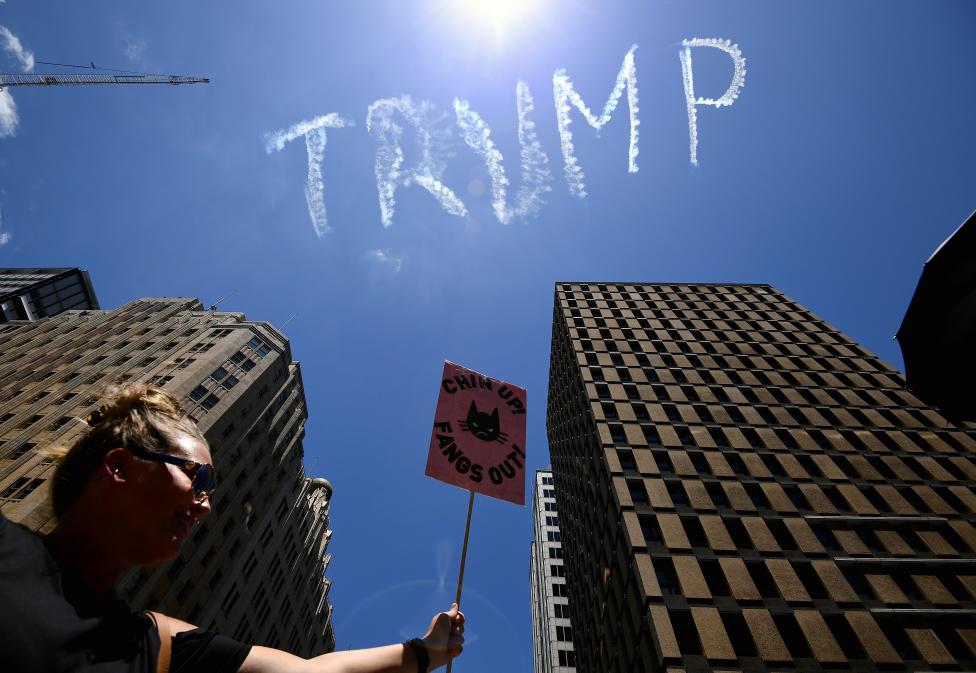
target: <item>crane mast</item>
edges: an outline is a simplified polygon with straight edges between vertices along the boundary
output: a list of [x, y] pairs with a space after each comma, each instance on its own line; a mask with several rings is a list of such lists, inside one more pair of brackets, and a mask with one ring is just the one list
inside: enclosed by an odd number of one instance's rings
[[38, 86], [83, 85], [136, 84], [169, 84], [173, 85], [186, 84], [209, 83], [209, 78], [169, 75], [158, 75], [118, 74], [113, 75], [101, 74], [16, 74], [0, 74], [0, 89], [7, 87]]

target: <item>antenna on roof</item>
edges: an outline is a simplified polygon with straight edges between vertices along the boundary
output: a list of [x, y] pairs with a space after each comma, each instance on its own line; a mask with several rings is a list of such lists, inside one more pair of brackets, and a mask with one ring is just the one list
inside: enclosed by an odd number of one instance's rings
[[297, 311], [289, 317], [282, 326], [281, 328], [282, 330], [295, 319], [298, 315]]
[[227, 294], [215, 302], [214, 304], [210, 305], [209, 310], [212, 312], [216, 311], [218, 305], [235, 294], [238, 290], [234, 289]]

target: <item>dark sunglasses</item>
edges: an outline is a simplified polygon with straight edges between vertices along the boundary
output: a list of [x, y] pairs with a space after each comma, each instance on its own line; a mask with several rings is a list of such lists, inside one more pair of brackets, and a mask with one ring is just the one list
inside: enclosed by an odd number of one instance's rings
[[194, 498], [196, 503], [201, 503], [212, 496], [216, 486], [216, 473], [213, 465], [200, 463], [186, 459], [162, 453], [149, 451], [137, 446], [127, 447], [132, 454], [143, 459], [171, 464], [176, 466], [183, 470], [191, 479]]

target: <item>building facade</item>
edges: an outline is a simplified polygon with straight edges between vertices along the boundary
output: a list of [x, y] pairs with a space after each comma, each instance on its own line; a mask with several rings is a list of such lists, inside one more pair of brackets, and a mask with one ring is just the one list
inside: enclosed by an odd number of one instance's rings
[[132, 570], [120, 580], [118, 591], [137, 609], [152, 608], [245, 641], [284, 649], [305, 657], [334, 650], [328, 578], [329, 504], [333, 489], [325, 479], [310, 479], [304, 474], [302, 441], [307, 414], [300, 365], [292, 360], [288, 340], [270, 324], [246, 320], [243, 314], [205, 311], [197, 299], [174, 298], [137, 300], [112, 311], [71, 311], [35, 322], [11, 322], [0, 326], [0, 506], [7, 517], [42, 533], [54, 527], [47, 483], [56, 467], [40, 450], [49, 445], [70, 444], [86, 427], [82, 419], [99, 405], [99, 397], [109, 384], [129, 380], [153, 383], [182, 399], [189, 414], [209, 441], [219, 480], [211, 514], [196, 528], [172, 563]]
[[906, 391], [900, 373], [792, 300], [768, 285], [609, 284], [561, 283], [556, 286], [547, 422], [579, 671], [584, 673], [674, 671], [973, 670], [976, 666], [976, 459], [973, 432], [950, 424]]
[[575, 653], [562, 554], [557, 504], [551, 470], [538, 470], [536, 476], [533, 503], [534, 534], [530, 550], [530, 574], [534, 664], [534, 673], [575, 673]]
[[99, 305], [87, 271], [74, 268], [0, 268], [0, 323], [16, 320], [35, 320], [56, 315], [65, 310], [99, 309]]

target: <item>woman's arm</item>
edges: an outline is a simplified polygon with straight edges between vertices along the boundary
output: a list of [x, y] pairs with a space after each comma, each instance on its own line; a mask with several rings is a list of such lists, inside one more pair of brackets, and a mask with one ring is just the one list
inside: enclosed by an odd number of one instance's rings
[[[367, 649], [332, 652], [307, 660], [273, 648], [254, 646], [238, 673], [418, 673], [418, 663], [411, 648], [402, 644], [397, 644]], [[430, 660], [428, 671], [444, 665], [451, 659], [459, 655], [463, 648], [464, 617], [455, 603], [449, 611], [440, 613], [433, 618], [427, 633], [423, 638]]]

